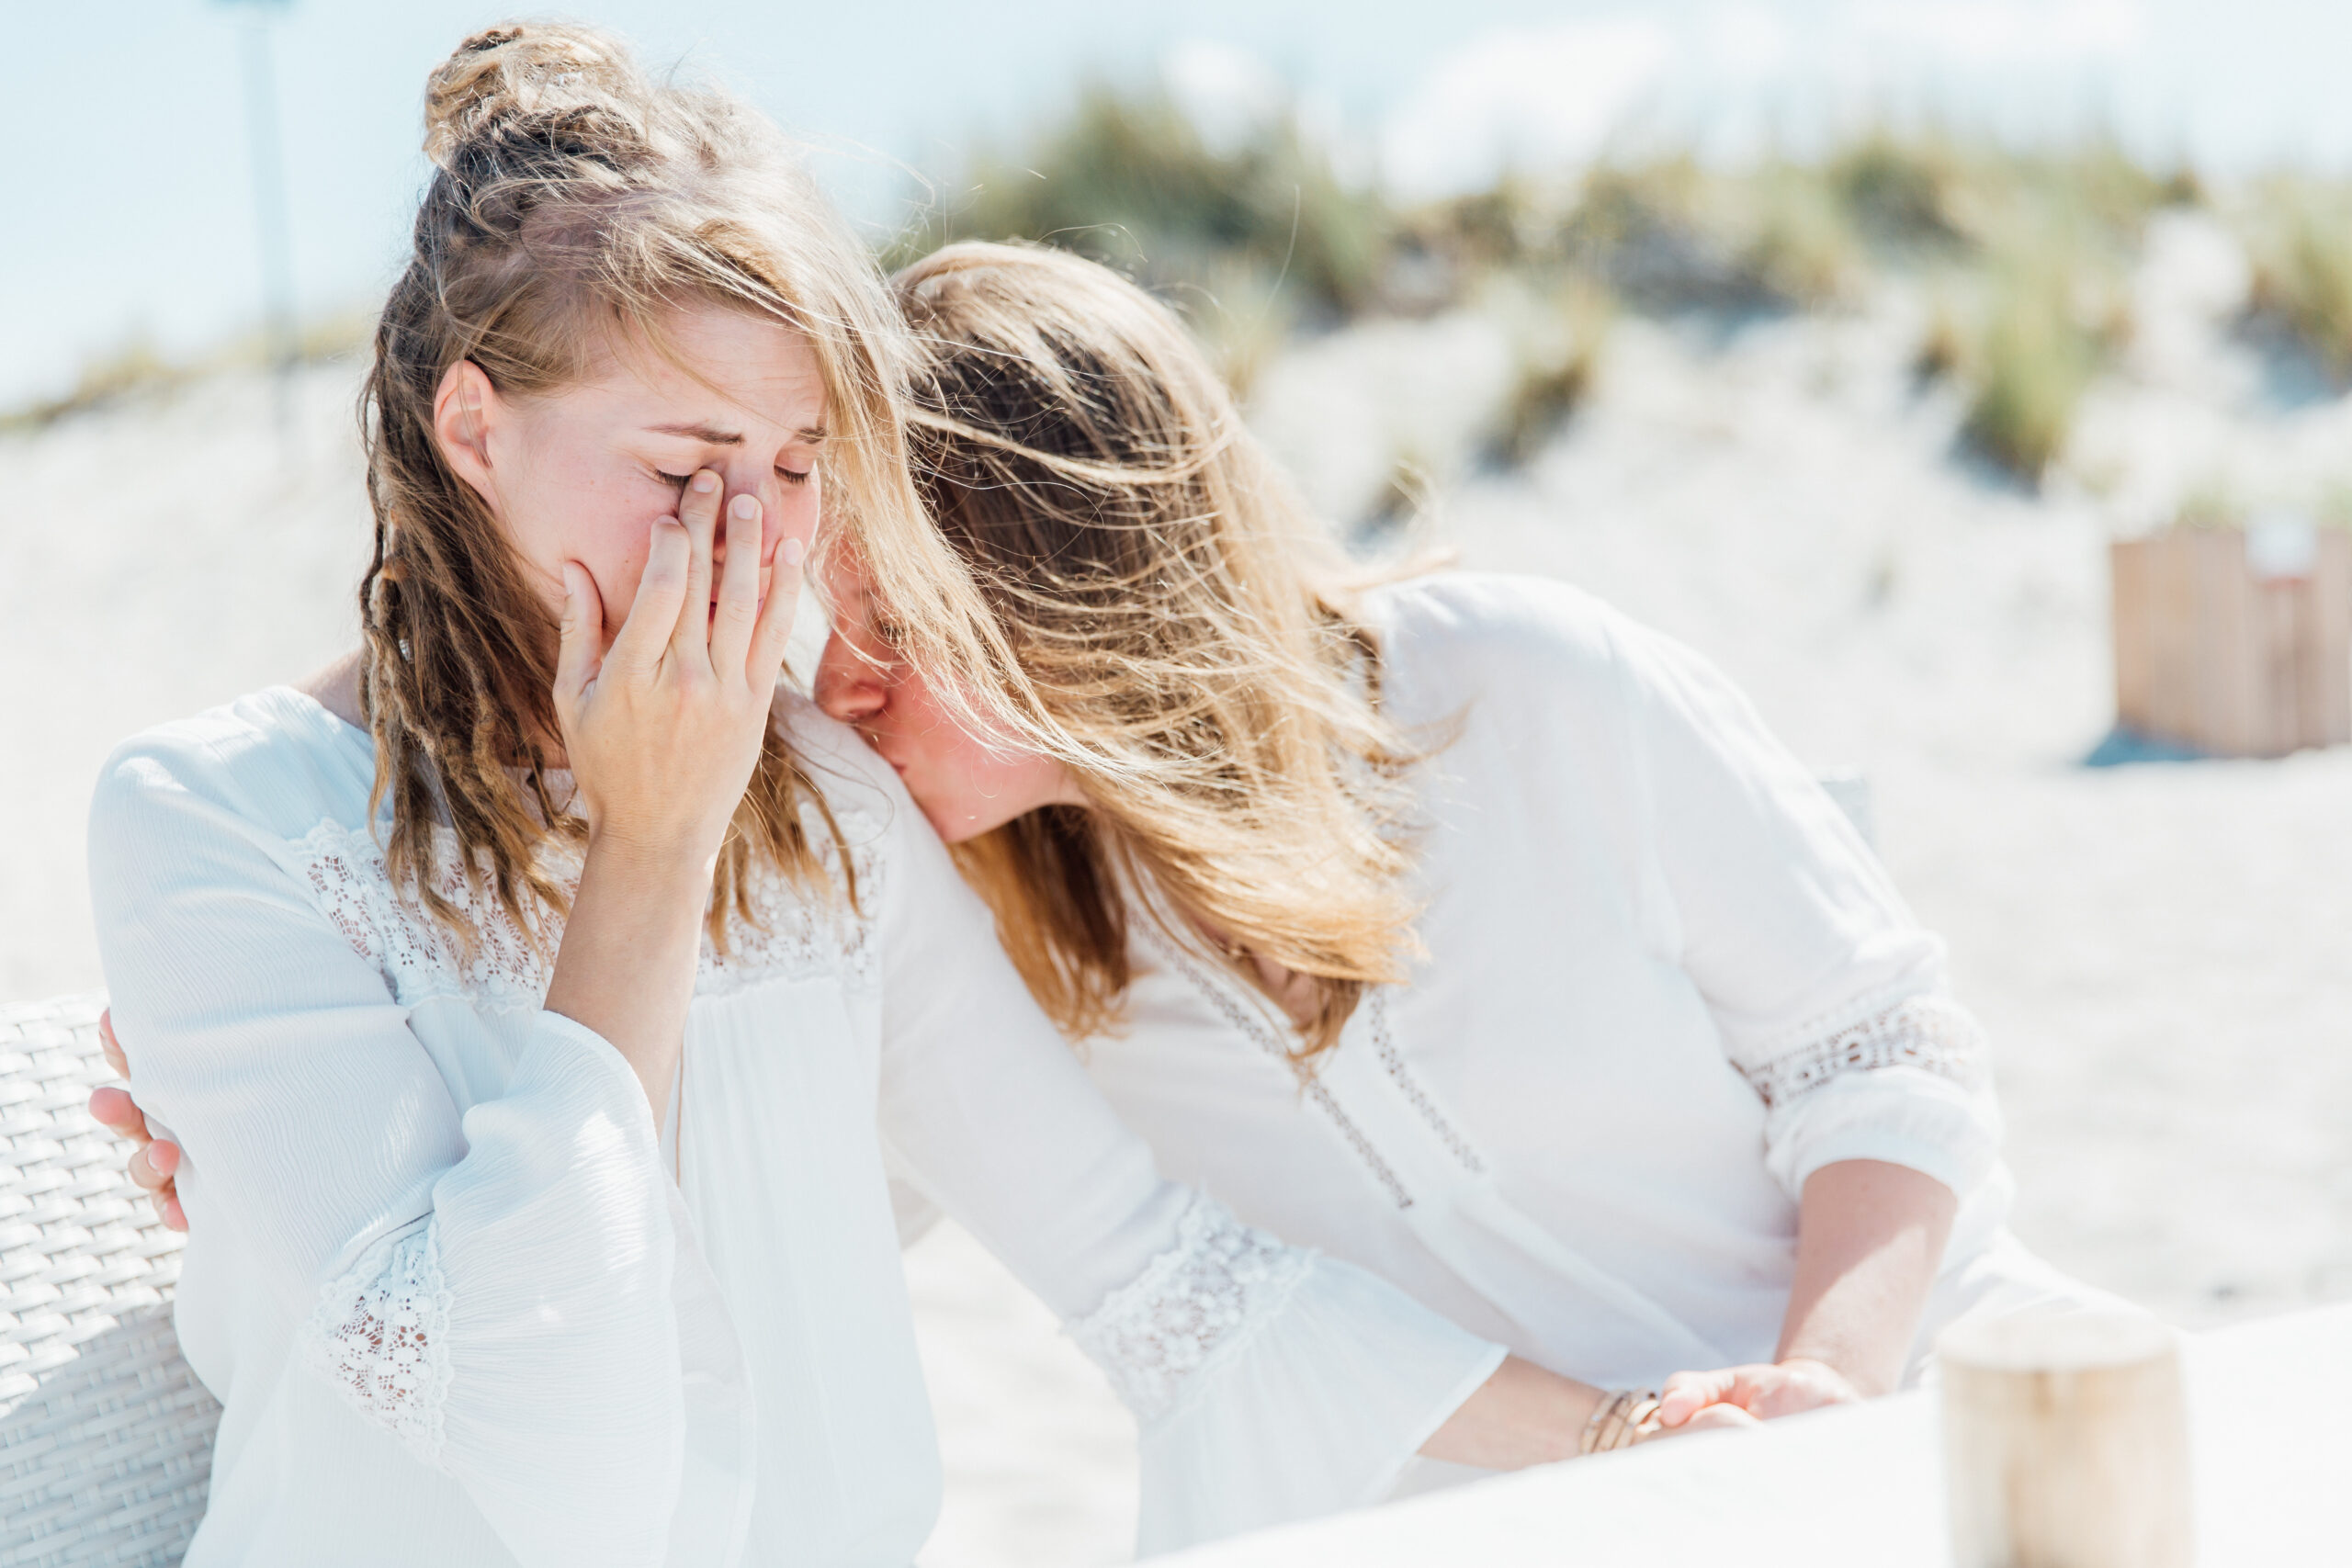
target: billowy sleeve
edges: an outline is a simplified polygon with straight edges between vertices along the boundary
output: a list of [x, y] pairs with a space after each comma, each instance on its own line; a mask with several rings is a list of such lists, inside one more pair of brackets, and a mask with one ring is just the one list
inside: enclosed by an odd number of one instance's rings
[[1613, 617], [1610, 624], [1637, 778], [1630, 794], [1651, 816], [1642, 827], [1660, 926], [1714, 1015], [1730, 1060], [1767, 1106], [1767, 1164], [1792, 1197], [1815, 1169], [1842, 1160], [1874, 1159], [1918, 1169], [1966, 1198], [1996, 1163], [2002, 1126], [1979, 1026], [1947, 989], [1941, 942], [1914, 919], [1872, 852], [1815, 778], [1770, 734], [1745, 695], [1702, 658], [1663, 637]]
[[885, 929], [883, 1125], [898, 1168], [1001, 1258], [1055, 1311], [1139, 1419], [1143, 1473], [1138, 1549], [1145, 1554], [1380, 1500], [1419, 1447], [1501, 1363], [1504, 1348], [1471, 1336], [1369, 1274], [1245, 1226], [1211, 1197], [1158, 1178], [1149, 1148], [1118, 1119], [1034, 1000], [999, 946], [989, 911], [956, 873], [942, 845], [899, 795]]
[[605, 1040], [562, 1017], [540, 1012], [503, 1094], [462, 1115], [379, 969], [347, 942], [238, 800], [241, 784], [193, 745], [119, 752], [98, 786], [89, 835], [93, 901], [116, 1023], [132, 1062], [138, 1096], [186, 1150], [178, 1181], [192, 1229], [191, 1254], [212, 1247], [234, 1260], [238, 1310], [269, 1314], [288, 1325], [291, 1369], [239, 1369], [240, 1376], [319, 1377], [426, 1463], [456, 1477], [517, 1560], [529, 1564], [640, 1563], [662, 1560], [680, 1483], [684, 1422], [672, 1281], [674, 1224], [649, 1108], [632, 1070]]

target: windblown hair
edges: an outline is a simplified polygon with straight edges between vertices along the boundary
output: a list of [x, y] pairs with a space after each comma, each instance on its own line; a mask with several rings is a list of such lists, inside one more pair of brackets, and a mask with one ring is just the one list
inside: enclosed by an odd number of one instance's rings
[[[434, 436], [434, 402], [447, 370], [470, 359], [503, 396], [524, 399], [560, 392], [628, 349], [671, 355], [663, 327], [680, 308], [715, 304], [790, 325], [812, 345], [826, 388], [828, 536], [843, 533], [894, 581], [894, 608], [910, 640], [974, 690], [1001, 690], [1002, 650], [961, 568], [925, 521], [907, 472], [903, 407], [908, 344], [870, 252], [842, 225], [771, 125], [719, 93], [650, 82], [616, 39], [590, 28], [531, 24], [495, 27], [466, 39], [427, 81], [425, 149], [436, 168], [414, 223], [413, 254], [382, 312], [363, 403], [375, 551], [359, 590], [365, 648], [362, 703], [377, 744], [376, 803], [393, 802], [386, 860], [395, 886], [413, 888], [434, 915], [465, 935], [464, 921], [432, 877], [435, 833], [453, 833], [462, 867], [528, 930], [526, 900], [566, 901], [534, 853], [549, 833], [578, 839], [585, 829], [551, 798], [543, 759], [560, 736], [551, 697], [558, 626], [481, 497], [448, 467]], [[728, 908], [752, 918], [746, 875], [755, 855], [805, 884], [815, 879], [818, 853], [802, 830], [802, 802], [831, 820], [801, 762], [773, 728], [721, 855], [708, 925], [723, 949]]]
[[957, 848], [962, 869], [993, 906], [1003, 942], [1038, 1000], [1073, 1039], [1117, 1025], [1128, 983], [1126, 881], [1153, 893], [1139, 908], [1182, 942], [1208, 931], [1254, 984], [1253, 954], [1312, 978], [1315, 996], [1295, 1057], [1303, 1071], [1335, 1042], [1367, 984], [1398, 979], [1417, 947], [1399, 773], [1414, 753], [1377, 711], [1378, 645], [1359, 618], [1339, 555], [1243, 425], [1227, 390], [1179, 319], [1140, 289], [1101, 265], [1044, 248], [965, 243], [945, 248], [896, 276], [899, 299], [923, 356], [913, 384], [915, 476], [937, 525], [970, 565], [1091, 808], [1048, 806]]

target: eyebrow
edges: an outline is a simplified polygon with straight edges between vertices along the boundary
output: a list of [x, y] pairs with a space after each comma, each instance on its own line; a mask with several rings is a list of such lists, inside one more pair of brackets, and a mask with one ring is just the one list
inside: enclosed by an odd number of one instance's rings
[[[682, 437], [718, 446], [742, 446], [746, 438], [740, 433], [722, 429], [707, 423], [672, 423], [645, 427], [650, 433]], [[803, 427], [794, 432], [796, 439], [809, 443], [821, 443], [827, 434], [821, 426]]]

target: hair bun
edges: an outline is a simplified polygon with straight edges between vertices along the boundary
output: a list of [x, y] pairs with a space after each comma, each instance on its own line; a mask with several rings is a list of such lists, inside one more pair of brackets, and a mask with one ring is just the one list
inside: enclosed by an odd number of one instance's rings
[[427, 79], [424, 105], [424, 152], [436, 165], [448, 168], [455, 150], [465, 141], [511, 119], [580, 106], [634, 102], [642, 99], [644, 87], [625, 46], [607, 34], [590, 28], [540, 23], [509, 23], [485, 29], [466, 39]]

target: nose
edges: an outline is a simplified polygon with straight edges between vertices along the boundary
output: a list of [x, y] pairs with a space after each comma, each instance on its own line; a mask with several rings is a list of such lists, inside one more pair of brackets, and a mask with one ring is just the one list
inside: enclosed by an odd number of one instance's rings
[[[722, 478], [722, 507], [729, 506], [739, 494], [749, 494], [760, 502], [762, 522], [759, 559], [765, 566], [782, 537], [785, 525], [781, 487], [772, 472], [733, 463], [713, 464]], [[723, 509], [713, 542], [713, 572], [723, 570], [727, 551], [727, 512]]]
[[854, 726], [872, 718], [887, 705], [888, 693], [879, 670], [852, 649], [838, 631], [828, 637], [813, 682], [813, 694], [820, 708], [836, 720]]

